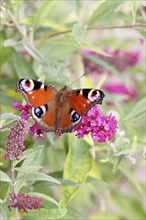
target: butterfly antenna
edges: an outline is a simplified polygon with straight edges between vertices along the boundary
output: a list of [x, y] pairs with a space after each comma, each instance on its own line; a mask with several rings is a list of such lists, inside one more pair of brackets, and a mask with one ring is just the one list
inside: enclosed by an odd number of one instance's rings
[[58, 75], [60, 81], [63, 86], [62, 78], [61, 80], [60, 74], [58, 70], [56, 65], [55, 64], [55, 68]]
[[84, 76], [85, 76], [85, 73], [83, 74], [78, 78], [70, 84], [67, 86], [70, 86], [76, 82]]

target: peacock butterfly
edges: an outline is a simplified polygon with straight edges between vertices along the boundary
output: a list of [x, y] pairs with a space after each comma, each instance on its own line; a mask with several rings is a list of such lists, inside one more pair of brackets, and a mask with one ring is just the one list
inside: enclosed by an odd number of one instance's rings
[[102, 104], [102, 101], [105, 95], [101, 90], [93, 89], [77, 89], [68, 91], [66, 85], [59, 91], [55, 88], [53, 86], [49, 86], [39, 81], [34, 80], [30, 79], [21, 79], [17, 81], [17, 86], [16, 91], [21, 92], [25, 99], [27, 103], [32, 105], [32, 117], [41, 129], [43, 129], [46, 131], [55, 131], [55, 132], [59, 131], [62, 133], [67, 132], [71, 132], [72, 128], [76, 126], [81, 120], [83, 115], [88, 112], [91, 107], [96, 104]]

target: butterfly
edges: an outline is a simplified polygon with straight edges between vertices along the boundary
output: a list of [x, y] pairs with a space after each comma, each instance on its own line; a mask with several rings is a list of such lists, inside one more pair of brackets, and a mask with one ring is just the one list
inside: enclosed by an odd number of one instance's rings
[[104, 95], [103, 91], [96, 89], [77, 89], [69, 91], [66, 86], [59, 90], [52, 86], [49, 86], [39, 81], [31, 79], [21, 79], [17, 81], [17, 86], [16, 91], [21, 92], [25, 99], [27, 103], [32, 105], [32, 117], [38, 125], [38, 127], [47, 131], [55, 132], [59, 131], [62, 133], [67, 132], [71, 132], [74, 127], [79, 124], [84, 114], [88, 112], [93, 105], [98, 104], [102, 104], [102, 101], [105, 95]]

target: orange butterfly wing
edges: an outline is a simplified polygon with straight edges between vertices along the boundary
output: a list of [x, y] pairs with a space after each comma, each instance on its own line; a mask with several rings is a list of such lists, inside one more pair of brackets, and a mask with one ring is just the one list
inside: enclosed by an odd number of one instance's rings
[[105, 95], [104, 94], [101, 90], [93, 89], [80, 89], [78, 90], [74, 90], [69, 93], [71, 93], [69, 99], [69, 103], [70, 105], [75, 111], [76, 112], [81, 115], [85, 114], [93, 105], [98, 104], [102, 104], [102, 101]]

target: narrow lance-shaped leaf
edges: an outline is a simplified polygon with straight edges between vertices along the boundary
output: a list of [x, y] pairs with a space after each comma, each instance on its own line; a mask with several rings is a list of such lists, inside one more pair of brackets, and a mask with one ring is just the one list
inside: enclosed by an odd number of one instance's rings
[[[67, 211], [67, 209], [48, 209], [43, 208], [33, 211], [29, 211], [27, 214], [27, 219], [40, 219], [44, 220], [42, 219], [60, 219], [64, 217]], [[28, 216], [32, 217], [33, 218], [28, 218]], [[26, 216], [26, 214], [22, 215], [25, 216]]]
[[46, 174], [38, 172], [34, 172], [32, 173], [27, 173], [23, 175], [19, 178], [17, 180], [18, 182], [21, 181], [19, 182], [23, 181], [24, 183], [28, 181], [33, 181], [31, 182], [40, 181], [46, 181], [52, 184], [52, 183], [55, 184], [60, 184], [60, 182], [56, 179]]
[[89, 19], [86, 23], [87, 25], [91, 25], [92, 24], [96, 21], [98, 20], [98, 21], [104, 17], [104, 18], [108, 16], [110, 16], [110, 14], [114, 12], [114, 11], [120, 4], [124, 2], [124, 0], [119, 0], [113, 1], [106, 0], [102, 1], [97, 1], [98, 5], [97, 7]]
[[16, 72], [19, 78], [25, 77], [28, 78], [35, 78], [35, 73], [30, 64], [22, 57], [13, 49], [12, 50], [12, 55]]
[[46, 61], [45, 59], [37, 49], [33, 46], [25, 42], [24, 45], [25, 50], [26, 48], [26, 52], [27, 50], [29, 54], [36, 60], [45, 65], [48, 65], [47, 59]]
[[133, 20], [132, 24], [134, 25], [135, 23], [136, 17], [138, 6], [138, 2], [134, 1], [132, 1], [130, 0], [129, 2], [132, 16]]
[[73, 26], [72, 33], [74, 38], [78, 45], [80, 45], [80, 44], [82, 41], [85, 35], [85, 33], [86, 31], [84, 27], [78, 24], [76, 24]]
[[33, 25], [34, 28], [38, 28], [41, 24], [44, 19], [47, 18], [47, 17], [52, 10], [55, 6], [57, 2], [58, 1], [51, 1], [45, 0], [47, 1], [42, 1], [42, 6], [39, 8], [34, 16]]
[[125, 118], [125, 120], [129, 120], [134, 119], [134, 118], [139, 116], [145, 113], [146, 109], [145, 105], [146, 107], [146, 98], [142, 98], [144, 99], [139, 100], [133, 108], [134, 109], [131, 109]]
[[26, 173], [30, 173], [36, 171], [37, 171], [43, 167], [40, 166], [23, 166], [19, 167], [16, 167], [15, 170], [18, 171], [22, 174], [23, 172]]
[[102, 49], [101, 48], [94, 45], [86, 42], [82, 42], [80, 46], [82, 49], [85, 49], [93, 51], [105, 56], [109, 56], [107, 57], [111, 56], [108, 54]]
[[2, 171], [0, 171], [0, 181], [5, 182], [11, 182], [11, 180], [9, 176]]

